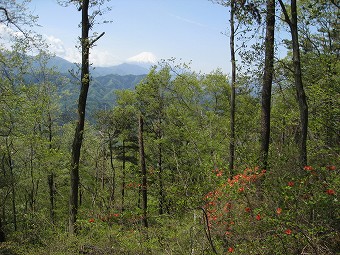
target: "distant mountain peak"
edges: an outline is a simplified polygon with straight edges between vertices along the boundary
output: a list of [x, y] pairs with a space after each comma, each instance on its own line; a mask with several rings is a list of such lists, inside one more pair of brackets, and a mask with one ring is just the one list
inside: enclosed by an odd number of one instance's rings
[[139, 54], [134, 56], [127, 59], [127, 62], [131, 62], [142, 63], [156, 64], [157, 62], [157, 57], [151, 52], [143, 52]]
[[[141, 62], [129, 62], [127, 63], [123, 63], [119, 65], [114, 66], [102, 67], [97, 66], [91, 68], [91, 76], [96, 77], [103, 76], [111, 74], [126, 75], [143, 75], [148, 73], [151, 65], [151, 63]], [[68, 61], [60, 57], [54, 56], [49, 60], [48, 65], [50, 67], [55, 67], [59, 72], [64, 73], [68, 73], [72, 69], [77, 70], [77, 66], [75, 64]]]

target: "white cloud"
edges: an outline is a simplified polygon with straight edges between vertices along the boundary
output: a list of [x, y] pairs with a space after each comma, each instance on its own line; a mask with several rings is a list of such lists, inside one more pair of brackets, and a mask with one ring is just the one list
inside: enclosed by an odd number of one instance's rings
[[92, 62], [94, 66], [111, 66], [116, 65], [121, 63], [117, 57], [109, 51], [107, 50], [102, 50], [96, 47], [95, 47], [91, 49], [90, 54], [90, 58], [91, 64]]
[[146, 63], [150, 63], [154, 64], [157, 63], [157, 57], [151, 52], [143, 52], [139, 54], [134, 56], [127, 59], [127, 62], [133, 62]]
[[3, 40], [7, 41], [11, 41], [13, 38], [14, 37], [22, 37], [23, 35], [20, 31], [16, 31], [9, 27], [5, 25], [0, 23], [0, 38]]
[[57, 38], [53, 36], [46, 36], [46, 41], [49, 47], [49, 50], [57, 55], [63, 55], [67, 52], [66, 51], [64, 44], [61, 39]]
[[[72, 62], [81, 63], [81, 54], [79, 50], [73, 45], [70, 47], [66, 46], [63, 40], [52, 35], [44, 35], [43, 38], [48, 46], [48, 51], [68, 61]], [[91, 49], [90, 54], [90, 62], [95, 66], [111, 66], [119, 64], [124, 61], [121, 61], [113, 54], [110, 51], [101, 49], [97, 45]], [[9, 48], [11, 40], [13, 36], [21, 36], [21, 32], [17, 32], [10, 28], [0, 23], [0, 38], [3, 42], [2, 46]]]
[[81, 60], [81, 55], [79, 51], [74, 47], [66, 47], [64, 43], [61, 39], [57, 38], [52, 35], [45, 35], [44, 37], [48, 46], [50, 52], [54, 54], [71, 62], [80, 62]]
[[[50, 51], [58, 56], [63, 58], [71, 62], [76, 62], [81, 63], [81, 54], [75, 46], [71, 47], [66, 47], [62, 40], [53, 36], [45, 36], [47, 42], [49, 46]], [[97, 47], [90, 49], [90, 62], [95, 66], [110, 66], [119, 64], [120, 62], [110, 51], [101, 49]]]

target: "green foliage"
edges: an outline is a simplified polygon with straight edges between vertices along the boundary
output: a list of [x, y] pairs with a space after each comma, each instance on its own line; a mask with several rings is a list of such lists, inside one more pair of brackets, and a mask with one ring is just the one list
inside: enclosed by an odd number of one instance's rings
[[[256, 168], [259, 150], [260, 106], [257, 85], [262, 73], [262, 44], [258, 43], [248, 46], [254, 51], [239, 48], [246, 68], [238, 78], [236, 108], [236, 141], [235, 175], [231, 176], [224, 168], [228, 165], [230, 90], [229, 78], [219, 70], [206, 74], [195, 73], [187, 64], [176, 65], [174, 60], [164, 61], [152, 68], [148, 76], [107, 76], [92, 80], [89, 97], [89, 109], [100, 109], [86, 122], [80, 165], [80, 196], [78, 217], [79, 235], [70, 237], [67, 233], [70, 153], [74, 131], [72, 120], [63, 110], [75, 111], [75, 101], [71, 94], [76, 94], [77, 86], [71, 85], [70, 80], [47, 68], [48, 55], [41, 52], [35, 57], [25, 57], [30, 50], [29, 42], [18, 38], [11, 51], [2, 49], [0, 55], [0, 222], [7, 241], [0, 244], [0, 254], [215, 254], [214, 249], [220, 254], [339, 254], [339, 138], [340, 122], [338, 37], [336, 31], [336, 6], [328, 1], [304, 1], [300, 2], [299, 11], [301, 55], [303, 76], [310, 111], [308, 141], [308, 149], [311, 167], [299, 168], [296, 142], [299, 135], [299, 115], [293, 83], [291, 53], [276, 62], [271, 111], [271, 139], [268, 171], [264, 172]], [[145, 121], [145, 146], [148, 188], [148, 230], [142, 226], [143, 212], [141, 208], [141, 176], [138, 161], [138, 114], [143, 114]]]
[[304, 252], [316, 254], [334, 254], [340, 250], [337, 244], [339, 236], [338, 232], [340, 212], [338, 206], [338, 191], [334, 188], [339, 187], [338, 171], [335, 166], [326, 166], [314, 168], [310, 166], [306, 166], [303, 173], [291, 166], [278, 164], [266, 173], [257, 168], [247, 168], [243, 172], [226, 181], [220, 178], [217, 171], [217, 188], [206, 194], [205, 199], [205, 208], [208, 215], [211, 231], [220, 250], [226, 252], [231, 248], [237, 254], [292, 254]]

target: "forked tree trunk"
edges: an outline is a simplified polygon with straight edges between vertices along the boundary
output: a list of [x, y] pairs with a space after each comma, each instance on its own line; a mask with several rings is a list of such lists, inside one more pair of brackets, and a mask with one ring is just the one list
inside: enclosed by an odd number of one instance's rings
[[262, 97], [262, 101], [261, 128], [261, 141], [260, 162], [262, 169], [268, 169], [268, 159], [270, 136], [270, 123], [271, 101], [271, 95], [273, 76], [274, 45], [275, 14], [275, 0], [267, 0], [266, 32], [265, 43], [265, 63], [263, 80]]
[[299, 143], [300, 157], [300, 163], [302, 167], [307, 165], [307, 142], [308, 120], [308, 108], [307, 101], [303, 85], [302, 78], [301, 66], [300, 53], [298, 38], [297, 15], [296, 0], [291, 0], [291, 6], [292, 22], [291, 29], [293, 49], [293, 58], [295, 78], [295, 84], [300, 113], [300, 129], [301, 135]]
[[302, 78], [301, 64], [300, 55], [299, 43], [298, 38], [297, 10], [297, 5], [296, 0], [291, 0], [291, 9], [290, 11], [291, 15], [291, 19], [289, 16], [285, 6], [282, 0], [279, 0], [280, 5], [284, 15], [286, 21], [290, 28], [292, 41], [293, 55], [294, 76], [296, 92], [299, 106], [300, 116], [300, 134], [299, 145], [300, 163], [301, 167], [306, 166], [307, 164], [307, 143], [308, 121], [308, 109], [307, 100], [303, 85]]

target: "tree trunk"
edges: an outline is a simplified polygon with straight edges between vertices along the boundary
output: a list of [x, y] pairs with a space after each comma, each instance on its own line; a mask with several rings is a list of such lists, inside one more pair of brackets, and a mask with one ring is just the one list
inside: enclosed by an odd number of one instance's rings
[[1, 217], [0, 218], [0, 243], [3, 242], [5, 242], [6, 238], [5, 237], [5, 233], [3, 229]]
[[[35, 183], [34, 178], [34, 162], [33, 164], [34, 158], [34, 151], [33, 144], [30, 144], [30, 165], [29, 163], [31, 181], [31, 189], [29, 195], [29, 197], [30, 201], [29, 201], [31, 212], [33, 213], [35, 212], [36, 194], [37, 192]], [[37, 185], [38, 187], [38, 184]]]
[[273, 77], [273, 70], [274, 48], [274, 40], [275, 18], [275, 0], [267, 0], [267, 7], [266, 26], [265, 49], [265, 63], [263, 81], [262, 95], [262, 99], [261, 130], [261, 148], [260, 155], [261, 165], [262, 169], [268, 169], [268, 157], [270, 137], [270, 123], [271, 101], [271, 93]]
[[230, 36], [230, 49], [231, 53], [232, 75], [231, 87], [230, 110], [230, 133], [229, 156], [229, 168], [230, 176], [232, 177], [234, 173], [234, 169], [235, 147], [235, 108], [236, 104], [235, 102], [236, 90], [235, 85], [236, 87], [236, 71], [235, 48], [235, 23], [234, 19], [235, 9], [235, 0], [231, 0], [230, 4], [231, 8], [230, 13], [230, 27], [231, 31]]
[[54, 199], [55, 191], [54, 177], [54, 173], [53, 172], [49, 175], [48, 176], [48, 184], [49, 188], [50, 202], [50, 219], [52, 224], [55, 224], [55, 203]]
[[125, 140], [123, 140], [122, 150], [123, 155], [122, 156], [123, 160], [122, 164], [122, 182], [121, 199], [121, 211], [124, 212], [125, 208], [125, 190], [126, 182], [125, 180], [126, 176], [125, 167], [126, 163], [125, 154]]
[[[54, 181], [54, 179], [55, 175], [53, 171], [47, 176], [48, 186], [49, 186], [50, 204], [50, 219], [52, 224], [55, 224], [55, 199], [56, 187]], [[52, 149], [52, 136], [53, 138], [52, 131], [52, 118], [50, 112], [48, 114], [48, 121], [49, 139], [49, 149], [50, 153]]]
[[300, 116], [300, 128], [299, 149], [300, 165], [302, 167], [307, 165], [307, 143], [308, 121], [308, 109], [307, 100], [304, 89], [302, 79], [301, 65], [299, 44], [298, 37], [297, 12], [297, 5], [296, 0], [291, 0], [291, 19], [289, 16], [285, 6], [282, 0], [279, 0], [280, 5], [284, 15], [285, 19], [290, 28], [292, 40], [293, 56], [294, 75], [296, 92], [299, 106]]
[[303, 85], [302, 78], [301, 66], [300, 53], [298, 38], [297, 15], [297, 11], [296, 0], [291, 0], [291, 14], [292, 16], [290, 29], [291, 29], [292, 42], [293, 52], [293, 60], [294, 68], [295, 84], [300, 113], [300, 128], [301, 136], [299, 142], [300, 159], [300, 163], [302, 167], [307, 165], [307, 142], [308, 120], [308, 108], [307, 101]]
[[[2, 203], [1, 209], [0, 220], [0, 242], [4, 242], [6, 239], [5, 231], [4, 231], [2, 223], [2, 220], [5, 220], [5, 207], [6, 199], [7, 195], [6, 194], [4, 198], [2, 198], [3, 205]], [[7, 154], [3, 153], [1, 161], [1, 168], [3, 172], [3, 178], [6, 179], [6, 168], [5, 170], [6, 155]]]
[[[162, 144], [163, 143], [159, 142], [158, 147], [158, 169], [159, 187], [159, 213], [161, 216], [164, 212], [164, 200], [165, 202], [164, 193], [163, 174], [163, 165]], [[163, 119], [159, 118], [159, 126], [158, 133], [157, 135], [159, 140], [162, 139], [162, 130], [161, 128], [162, 124], [162, 120]]]
[[8, 139], [6, 136], [5, 141], [7, 153], [7, 163], [9, 167], [10, 173], [11, 184], [12, 202], [12, 206], [13, 220], [14, 230], [17, 231], [17, 220], [16, 201], [16, 193], [14, 176], [13, 167], [13, 163], [11, 155], [10, 146], [9, 142], [8, 144]]
[[71, 171], [70, 178], [71, 176], [70, 202], [69, 200], [69, 230], [70, 234], [75, 234], [77, 231], [76, 224], [78, 208], [78, 201], [79, 179], [79, 167], [80, 153], [82, 144], [84, 128], [86, 103], [89, 86], [89, 51], [90, 45], [88, 36], [90, 27], [88, 15], [89, 0], [82, 0], [82, 34], [81, 39], [82, 55], [81, 78], [81, 88], [78, 103], [78, 120], [76, 126], [74, 138], [72, 146]]
[[112, 171], [112, 182], [111, 189], [110, 200], [110, 204], [112, 208], [114, 207], [115, 197], [115, 169], [113, 161], [113, 153], [112, 142], [110, 134], [109, 135], [109, 141], [110, 159], [110, 164]]
[[158, 166], [159, 190], [159, 213], [161, 216], [164, 212], [164, 200], [165, 200], [164, 196], [164, 192], [163, 175], [162, 157], [162, 148], [160, 144], [159, 145], [159, 149], [158, 162]]
[[143, 129], [143, 124], [144, 126], [143, 119], [143, 118], [140, 114], [139, 119], [139, 149], [140, 159], [140, 163], [142, 178], [142, 185], [141, 189], [142, 193], [142, 199], [143, 219], [143, 223], [144, 227], [148, 228], [147, 213], [147, 174], [146, 169], [145, 154], [144, 150]]

